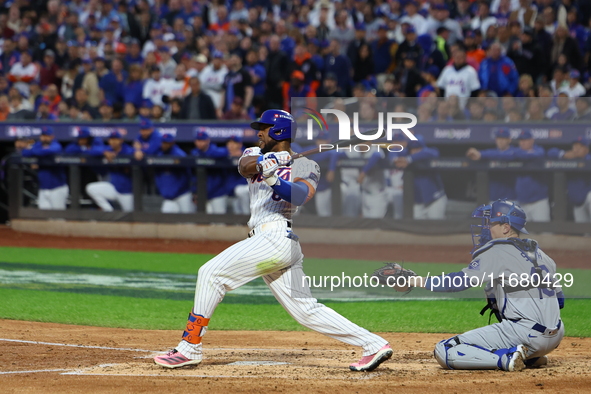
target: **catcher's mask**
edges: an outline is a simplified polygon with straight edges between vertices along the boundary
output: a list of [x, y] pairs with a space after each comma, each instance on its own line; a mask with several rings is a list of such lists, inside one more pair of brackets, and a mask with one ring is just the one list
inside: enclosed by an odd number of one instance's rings
[[471, 227], [472, 240], [474, 247], [471, 252], [473, 252], [480, 247], [489, 242], [492, 238], [490, 231], [490, 219], [491, 205], [480, 205], [472, 214], [473, 218], [481, 219], [481, 224], [472, 224]]
[[479, 207], [473, 212], [472, 217], [481, 219], [481, 224], [477, 225], [471, 225], [472, 240], [474, 247], [472, 252], [492, 239], [490, 231], [490, 225], [496, 223], [504, 224], [505, 223], [509, 224], [515, 231], [526, 234], [529, 234], [525, 228], [526, 222], [526, 214], [520, 206], [511, 201], [504, 199], [496, 201], [489, 205], [483, 205]]

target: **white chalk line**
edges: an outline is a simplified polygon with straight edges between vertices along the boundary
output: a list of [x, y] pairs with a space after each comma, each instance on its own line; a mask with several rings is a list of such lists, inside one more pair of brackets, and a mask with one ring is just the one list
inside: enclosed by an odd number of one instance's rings
[[96, 349], [111, 350], [129, 351], [142, 352], [157, 352], [159, 351], [141, 349], [125, 348], [107, 347], [103, 346], [83, 345], [71, 344], [57, 343], [34, 341], [22, 340], [8, 339], [4, 338], [0, 338], [0, 341], [12, 342], [33, 344], [38, 345], [60, 346], [82, 348]]
[[[166, 353], [166, 351], [160, 350], [152, 350], [128, 348], [123, 348], [99, 346], [71, 344], [46, 342], [23, 340], [0, 338], [1, 341], [32, 344], [36, 345], [59, 346], [81, 348], [98, 349], [109, 350], [130, 351], [152, 353], [159, 354]], [[223, 351], [280, 351], [284, 352], [319, 351], [342, 352], [349, 352], [352, 350], [344, 349], [311, 349], [277, 348], [230, 348], [210, 347], [202, 349], [204, 352]]]
[[[152, 377], [175, 378], [222, 378], [237, 379], [248, 378], [271, 379], [305, 380], [317, 380], [317, 377], [288, 376], [282, 375], [262, 375], [258, 376], [248, 375], [239, 376], [229, 375], [207, 375], [177, 374], [173, 375], [167, 374], [160, 374], [118, 373], [109, 374], [105, 373], [91, 373], [86, 370], [64, 372], [59, 375], [80, 376], [104, 376], [115, 377], [119, 376], [130, 377]], [[367, 380], [372, 379], [381, 375], [381, 373], [370, 374], [366, 373], [362, 375], [346, 377], [340, 377], [326, 376], [321, 379], [325, 380]]]
[[70, 371], [67, 369], [49, 369], [45, 370], [38, 370], [18, 371], [2, 371], [1, 370], [0, 375], [17, 374], [34, 373], [52, 372], [55, 372]]

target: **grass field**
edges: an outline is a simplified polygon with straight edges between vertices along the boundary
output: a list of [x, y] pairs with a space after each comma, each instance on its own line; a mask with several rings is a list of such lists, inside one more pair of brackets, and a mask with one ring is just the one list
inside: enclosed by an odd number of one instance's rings
[[[198, 268], [213, 256], [206, 255], [22, 248], [2, 247], [0, 254], [0, 318], [99, 326], [150, 329], [182, 329], [193, 302], [193, 289]], [[366, 299], [362, 301], [346, 302], [334, 301], [340, 297], [331, 297], [325, 303], [352, 320], [373, 331], [410, 332], [461, 332], [487, 324], [488, 318], [478, 314], [484, 303], [481, 289], [472, 289], [468, 295], [477, 299], [462, 299], [420, 300], [415, 298], [433, 295], [425, 290], [416, 290], [406, 296], [390, 293], [386, 289], [373, 293], [347, 293], [347, 299]], [[220, 330], [303, 330], [269, 294], [260, 278], [241, 289], [228, 294], [211, 321], [210, 328]], [[328, 260], [306, 259], [305, 268], [307, 275], [360, 275], [371, 272], [381, 264], [374, 262], [347, 260]], [[562, 314], [568, 336], [591, 336], [591, 299], [568, 299]], [[574, 277], [574, 286], [564, 290], [568, 297], [589, 297], [590, 292], [586, 285], [591, 277], [591, 270], [568, 270]], [[459, 270], [461, 265], [412, 262], [405, 264], [420, 274], [448, 272]], [[394, 298], [387, 301], [377, 301], [385, 296]]]

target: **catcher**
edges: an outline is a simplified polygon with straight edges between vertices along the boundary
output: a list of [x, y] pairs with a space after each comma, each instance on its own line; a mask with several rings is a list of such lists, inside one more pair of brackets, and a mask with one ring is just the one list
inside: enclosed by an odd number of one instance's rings
[[490, 205], [482, 205], [472, 215], [482, 220], [481, 225], [472, 225], [472, 235], [474, 246], [471, 263], [460, 271], [441, 276], [420, 277], [396, 264], [390, 264], [374, 272], [373, 276], [379, 278], [381, 283], [402, 291], [410, 291], [412, 287], [422, 287], [435, 292], [458, 292], [485, 282], [488, 305], [481, 311], [481, 315], [490, 308], [500, 322], [467, 332], [439, 342], [435, 347], [434, 356], [442, 367], [452, 369], [501, 369], [507, 371], [519, 371], [527, 367], [537, 367], [547, 364], [547, 354], [554, 350], [560, 343], [564, 335], [564, 325], [560, 318], [560, 310], [564, 305], [564, 297], [559, 283], [556, 279], [556, 263], [539, 248], [535, 240], [519, 238], [521, 234], [528, 234], [525, 228], [526, 220], [525, 212], [515, 203], [505, 200], [498, 200]]

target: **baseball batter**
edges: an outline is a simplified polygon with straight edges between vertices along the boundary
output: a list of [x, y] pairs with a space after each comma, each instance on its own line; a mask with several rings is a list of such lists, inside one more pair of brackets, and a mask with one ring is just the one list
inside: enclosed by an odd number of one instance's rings
[[386, 340], [356, 325], [329, 308], [317, 302], [303, 282], [303, 256], [298, 238], [292, 231], [292, 217], [299, 207], [313, 197], [320, 177], [319, 167], [316, 163], [306, 158], [291, 161], [291, 137], [297, 126], [291, 114], [281, 110], [268, 110], [263, 113], [259, 121], [251, 123], [251, 127], [258, 131], [259, 147], [247, 148], [239, 161], [238, 170], [249, 182], [251, 218], [248, 223], [250, 230], [248, 238], [230, 247], [200, 268], [197, 281], [194, 306], [181, 340], [174, 350], [165, 355], [155, 357], [154, 361], [163, 367], [172, 368], [199, 364], [203, 358], [201, 341], [216, 307], [222, 300], [227, 291], [231, 291], [261, 276], [276, 298], [292, 317], [306, 327], [351, 345], [362, 346], [364, 356], [356, 363], [350, 365], [350, 369], [356, 371], [371, 371], [392, 355], [393, 351]]
[[451, 292], [462, 291], [480, 282], [486, 283], [488, 307], [498, 317], [499, 323], [475, 329], [442, 341], [436, 345], [434, 354], [441, 367], [452, 369], [501, 369], [507, 371], [518, 371], [528, 366], [541, 366], [547, 363], [546, 355], [559, 346], [564, 334], [564, 325], [560, 318], [560, 310], [564, 305], [564, 296], [556, 276], [556, 263], [540, 249], [536, 241], [520, 238], [520, 234], [528, 234], [525, 228], [526, 220], [525, 212], [515, 203], [505, 200], [498, 200], [489, 205], [482, 205], [472, 215], [482, 219], [482, 225], [472, 227], [480, 230], [479, 234], [473, 233], [474, 247], [471, 263], [461, 271], [437, 277], [416, 278], [417, 285], [436, 292]]

